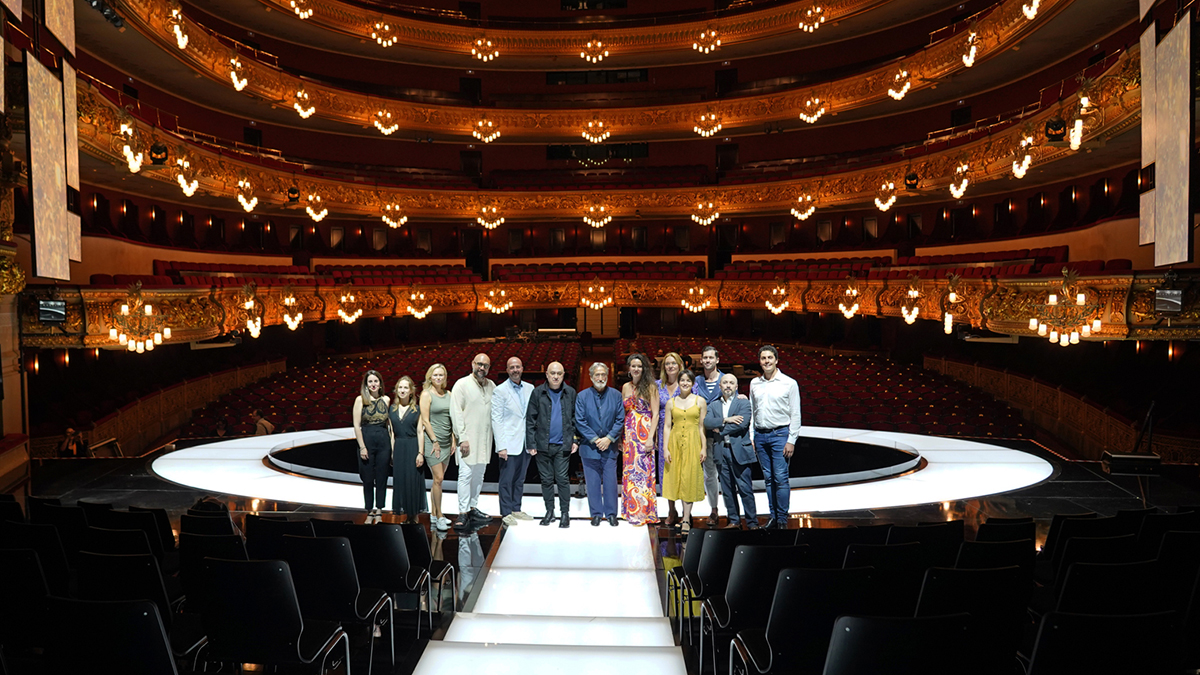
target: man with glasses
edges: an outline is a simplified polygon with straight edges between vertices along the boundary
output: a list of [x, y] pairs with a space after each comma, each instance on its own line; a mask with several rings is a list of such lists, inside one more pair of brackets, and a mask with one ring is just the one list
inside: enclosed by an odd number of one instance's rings
[[487, 522], [491, 518], [476, 507], [482, 488], [484, 472], [491, 458], [493, 437], [491, 419], [492, 396], [497, 385], [486, 377], [490, 369], [490, 359], [487, 354], [479, 353], [472, 359], [472, 373], [458, 380], [451, 389], [451, 420], [454, 433], [459, 442], [457, 455], [458, 467], [457, 491], [459, 506], [459, 515], [454, 524], [455, 529], [469, 528], [474, 520], [478, 524]]
[[588, 370], [593, 385], [577, 395], [575, 411], [577, 429], [581, 439], [580, 450], [584, 471], [592, 525], [597, 527], [602, 520], [608, 520], [611, 525], [617, 525], [617, 465], [624, 422], [623, 404], [620, 391], [607, 386], [610, 369], [604, 364], [596, 361]]

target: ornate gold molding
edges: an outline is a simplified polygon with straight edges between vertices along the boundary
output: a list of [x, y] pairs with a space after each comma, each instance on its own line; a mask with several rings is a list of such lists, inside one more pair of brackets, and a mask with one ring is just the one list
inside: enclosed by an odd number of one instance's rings
[[[921, 174], [926, 195], [949, 187], [959, 162], [966, 160], [971, 167], [971, 192], [991, 180], [1008, 179], [1023, 136], [1021, 128], [1014, 127], [950, 150], [930, 154], [911, 164], [906, 162], [800, 180], [698, 188], [593, 191], [493, 192], [382, 188], [365, 188], [361, 184], [309, 178], [297, 180], [295, 175], [232, 159], [137, 122], [139, 132], [144, 138], [167, 137], [173, 153], [180, 144], [186, 146], [191, 167], [205, 192], [233, 197], [239, 177], [249, 177], [262, 208], [285, 205], [287, 188], [297, 184], [302, 193], [319, 193], [330, 210], [339, 216], [380, 217], [384, 204], [397, 203], [408, 215], [442, 220], [456, 218], [472, 220], [483, 200], [493, 201], [509, 220], [577, 219], [599, 197], [617, 219], [639, 210], [646, 217], [687, 217], [698, 201], [719, 201], [722, 213], [736, 214], [787, 213], [799, 194], [812, 194], [823, 208], [870, 204], [881, 182], [901, 182], [903, 173], [909, 169]], [[1140, 61], [1136, 44], [1097, 80], [1085, 139], [1105, 139], [1126, 131], [1140, 120]], [[83, 78], [78, 83], [80, 149], [115, 166], [124, 166], [118, 134], [120, 110]], [[1069, 148], [1049, 146], [1039, 139], [1030, 150], [1035, 164], [1045, 164], [1071, 155]], [[173, 156], [165, 166], [144, 166], [139, 175], [176, 185]], [[1066, 101], [1060, 107], [1047, 109], [1027, 122], [1036, 127], [1069, 108]]]
[[[726, 130], [797, 118], [810, 97], [819, 96], [831, 113], [892, 101], [888, 94], [898, 69], [908, 72], [910, 92], [936, 86], [939, 81], [965, 69], [962, 59], [965, 36], [954, 36], [930, 45], [899, 62], [887, 64], [846, 78], [773, 94], [667, 106], [581, 109], [487, 109], [488, 119], [504, 130], [503, 143], [577, 143], [582, 128], [598, 114], [617, 136], [628, 139], [698, 138], [692, 130], [699, 116], [711, 111], [719, 115]], [[167, 52], [199, 72], [231, 88], [230, 59], [236, 55], [242, 64], [241, 73], [250, 83], [241, 91], [281, 107], [292, 108], [298, 91], [303, 88], [319, 117], [370, 129], [379, 110], [388, 113], [401, 131], [424, 134], [459, 135], [467, 139], [481, 112], [471, 107], [428, 104], [379, 98], [304, 81], [275, 66], [235, 52], [228, 43], [188, 18], [185, 22], [190, 38], [186, 50], [176, 48], [165, 0], [121, 0], [129, 12], [128, 21]], [[977, 65], [1029, 36], [1075, 0], [1041, 0], [1041, 8], [1033, 21], [1024, 16], [1021, 5], [1029, 0], [1007, 0], [976, 23]], [[578, 48], [562, 48], [561, 55], [578, 54]], [[535, 44], [554, 44], [543, 33]], [[420, 40], [435, 45], [436, 39], [422, 33]], [[788, 6], [797, 15], [809, 6]], [[690, 45], [691, 38], [671, 28]], [[360, 19], [351, 22], [361, 30]]]

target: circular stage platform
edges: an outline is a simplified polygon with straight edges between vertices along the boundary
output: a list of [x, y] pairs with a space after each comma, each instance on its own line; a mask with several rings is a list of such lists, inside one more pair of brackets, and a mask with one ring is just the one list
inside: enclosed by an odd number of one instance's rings
[[[791, 511], [805, 514], [906, 506], [974, 498], [1023, 488], [1051, 477], [1053, 465], [1031, 454], [977, 441], [892, 432], [805, 426], [793, 461]], [[152, 471], [165, 480], [204, 491], [303, 504], [362, 509], [362, 490], [357, 474], [353, 431], [350, 427], [233, 439], [189, 447], [166, 454], [152, 462]], [[498, 513], [498, 499], [494, 491], [495, 462], [491, 463], [479, 507], [487, 513]], [[534, 517], [545, 513], [538, 483], [527, 483], [522, 508]], [[760, 479], [755, 484], [759, 513], [767, 512], [767, 500]], [[572, 511], [577, 514], [587, 513], [586, 500], [573, 498]], [[442, 504], [451, 514], [457, 509], [455, 497], [447, 495]], [[443, 486], [448, 493], [455, 490], [452, 470]], [[666, 500], [659, 499], [660, 512], [666, 514]]]

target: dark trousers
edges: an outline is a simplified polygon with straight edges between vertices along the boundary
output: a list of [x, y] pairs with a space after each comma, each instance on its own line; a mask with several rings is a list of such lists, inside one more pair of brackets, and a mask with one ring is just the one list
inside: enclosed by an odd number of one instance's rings
[[757, 515], [752, 483], [751, 465], [738, 463], [728, 445], [719, 442], [712, 445], [716, 454], [720, 488], [725, 503], [728, 521], [732, 523], [739, 523], [741, 519], [738, 506], [738, 497], [740, 494], [742, 505], [741, 513], [750, 523], [756, 523]]
[[554, 513], [554, 505], [555, 487], [557, 487], [562, 516], [567, 517], [569, 513], [570, 497], [570, 487], [568, 473], [568, 467], [570, 455], [569, 449], [562, 444], [550, 444], [547, 448], [538, 450], [536, 457], [537, 464], [541, 480], [542, 493], [547, 513]]
[[391, 442], [387, 428], [381, 425], [363, 425], [361, 429], [363, 438], [369, 457], [364, 461], [359, 453], [359, 472], [363, 485], [365, 509], [378, 508], [382, 509], [385, 505], [388, 480], [391, 470], [390, 466], [391, 456]]
[[754, 444], [763, 473], [770, 511], [770, 516], [778, 522], [787, 521], [790, 504], [790, 483], [789, 460], [783, 455], [790, 430], [786, 426], [770, 432], [756, 432]]
[[590, 512], [591, 516], [615, 516], [617, 512], [617, 462], [618, 456], [616, 450], [617, 444], [613, 444], [608, 451], [598, 453], [601, 457], [597, 459], [582, 458], [583, 467], [587, 489]]
[[501, 517], [520, 511], [525, 479], [527, 472], [530, 455], [526, 452], [515, 453], [509, 451], [508, 458], [500, 460], [500, 472], [498, 489]]

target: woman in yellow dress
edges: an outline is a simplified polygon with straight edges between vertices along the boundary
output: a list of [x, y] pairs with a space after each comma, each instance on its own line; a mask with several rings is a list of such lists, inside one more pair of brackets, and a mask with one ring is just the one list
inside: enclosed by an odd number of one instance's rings
[[703, 423], [706, 413], [706, 403], [704, 399], [692, 393], [695, 377], [690, 370], [681, 370], [678, 392], [667, 404], [668, 411], [664, 411], [664, 448], [663, 497], [672, 502], [677, 499], [683, 502], [681, 532], [690, 532], [692, 504], [705, 500], [705, 493], [702, 464], [705, 459], [705, 449]]

